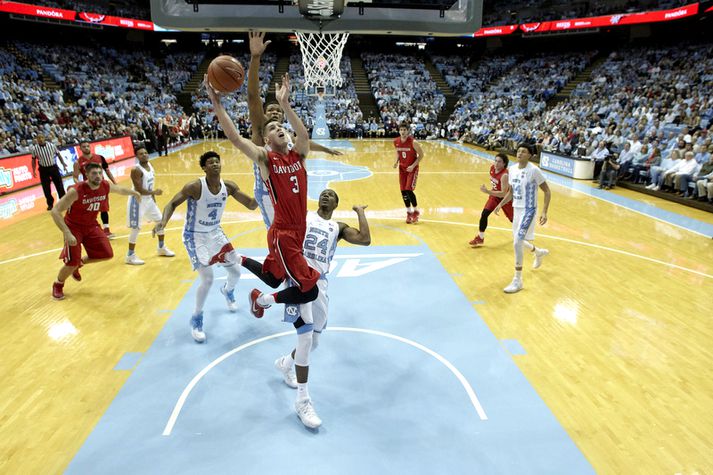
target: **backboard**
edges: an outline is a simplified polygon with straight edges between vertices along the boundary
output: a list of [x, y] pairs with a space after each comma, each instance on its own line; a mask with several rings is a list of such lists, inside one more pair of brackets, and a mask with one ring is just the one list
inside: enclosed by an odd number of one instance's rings
[[247, 31], [292, 32], [296, 31], [329, 33], [346, 32], [353, 34], [379, 34], [431, 36], [454, 36], [471, 35], [480, 28], [482, 19], [482, 0], [293, 0], [258, 0], [151, 0], [152, 21], [163, 28], [190, 31]]

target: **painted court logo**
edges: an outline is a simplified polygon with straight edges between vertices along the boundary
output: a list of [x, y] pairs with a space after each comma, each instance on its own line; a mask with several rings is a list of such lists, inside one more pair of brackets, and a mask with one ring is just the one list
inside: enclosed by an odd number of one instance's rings
[[324, 189], [328, 188], [330, 183], [335, 182], [360, 180], [372, 176], [372, 172], [367, 167], [361, 166], [356, 166], [340, 162], [324, 159], [308, 159], [306, 165], [308, 176], [308, 197], [312, 200], [319, 200], [319, 195]]

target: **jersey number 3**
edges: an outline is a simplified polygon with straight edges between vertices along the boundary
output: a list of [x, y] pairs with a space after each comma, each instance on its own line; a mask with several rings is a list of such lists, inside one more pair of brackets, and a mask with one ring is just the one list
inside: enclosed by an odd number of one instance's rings
[[296, 176], [292, 175], [294, 176], [290, 176], [290, 181], [292, 181], [294, 186], [293, 187], [291, 191], [294, 193], [299, 193], [299, 185], [297, 176]]

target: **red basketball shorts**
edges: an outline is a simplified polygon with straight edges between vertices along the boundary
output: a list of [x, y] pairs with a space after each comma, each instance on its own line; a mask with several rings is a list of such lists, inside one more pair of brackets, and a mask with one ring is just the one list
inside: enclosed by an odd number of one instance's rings
[[399, 168], [399, 173], [400, 189], [403, 191], [409, 190], [411, 191], [415, 190], [418, 176], [419, 167], [416, 167], [412, 172], [408, 172], [404, 169]]
[[81, 248], [83, 245], [89, 259], [107, 259], [113, 257], [113, 251], [108, 238], [104, 232], [97, 223], [87, 226], [79, 226], [67, 224], [70, 230], [78, 242], [73, 246], [69, 246], [66, 242], [60, 255], [60, 259], [62, 259], [67, 266], [75, 267], [81, 265]]
[[271, 227], [267, 233], [269, 253], [263, 264], [263, 272], [268, 272], [279, 279], [289, 278], [297, 285], [302, 292], [306, 292], [314, 287], [320, 276], [319, 272], [309, 266], [303, 255], [303, 245], [305, 229], [288, 230]]
[[[495, 209], [502, 200], [502, 198], [495, 197], [491, 195], [483, 208], [490, 211], [496, 210]], [[511, 223], [513, 220], [513, 213], [512, 202], [509, 202], [501, 208], [506, 217], [507, 217]]]

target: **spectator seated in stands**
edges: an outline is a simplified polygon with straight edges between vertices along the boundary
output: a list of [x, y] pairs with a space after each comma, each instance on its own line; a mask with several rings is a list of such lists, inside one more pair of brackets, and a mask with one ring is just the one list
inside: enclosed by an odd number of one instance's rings
[[670, 151], [669, 156], [661, 161], [660, 165], [651, 166], [649, 173], [649, 185], [645, 188], [650, 189], [654, 189], [658, 184], [662, 174], [673, 168], [682, 161], [682, 154], [679, 153], [678, 149], [674, 149]]
[[[713, 205], [713, 155], [711, 155], [708, 162], [704, 163], [698, 173], [694, 178], [698, 199], [701, 201], [707, 201]], [[693, 198], [693, 195], [689, 195], [689, 199]]]
[[[674, 192], [674, 188], [682, 176], [689, 175], [693, 175], [698, 165], [694, 158], [693, 152], [685, 152], [683, 160], [678, 160], [674, 165], [659, 176], [658, 180], [653, 188], [654, 191], [658, 191], [662, 189], [668, 189]], [[679, 179], [674, 183], [676, 176]]]
[[599, 177], [599, 189], [610, 189], [615, 186], [618, 172], [620, 168], [617, 157], [613, 155], [609, 155], [604, 161]]

